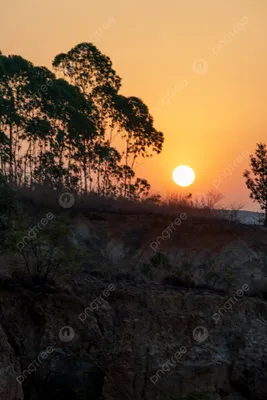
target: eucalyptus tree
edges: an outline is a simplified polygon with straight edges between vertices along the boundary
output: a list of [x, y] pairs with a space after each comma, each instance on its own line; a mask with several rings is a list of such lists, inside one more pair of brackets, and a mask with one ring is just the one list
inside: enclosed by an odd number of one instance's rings
[[[48, 143], [53, 134], [53, 129], [43, 103], [43, 95], [47, 90], [49, 86], [53, 84], [55, 77], [46, 67], [34, 67], [29, 72], [29, 76], [28, 91], [29, 95], [26, 103], [27, 119], [24, 131], [21, 135], [21, 139], [23, 140], [25, 150], [23, 160], [23, 168], [24, 184], [32, 186], [37, 182], [41, 184], [43, 181], [43, 175], [45, 171], [41, 169], [40, 161], [44, 152], [46, 151]], [[37, 177], [37, 171], [41, 171]]]
[[[154, 128], [153, 119], [149, 112], [148, 107], [139, 99], [135, 97], [124, 97], [118, 93], [121, 86], [121, 80], [113, 68], [110, 58], [104, 55], [91, 43], [81, 43], [66, 53], [56, 56], [53, 63], [55, 70], [61, 73], [73, 84], [77, 85], [88, 100], [92, 101], [96, 108], [101, 122], [102, 131], [94, 143], [91, 143], [90, 152], [92, 159], [88, 160], [88, 167], [91, 182], [95, 178], [97, 191], [101, 191], [101, 182], [107, 183], [107, 168], [101, 164], [107, 161], [103, 154], [116, 154], [116, 157], [112, 164], [112, 176], [117, 184], [112, 184], [112, 179], [110, 175], [109, 186], [114, 189], [116, 185], [122, 197], [127, 197], [140, 185], [140, 191], [142, 192], [141, 178], [132, 183], [135, 174], [133, 168], [138, 157], [148, 157], [155, 153], [161, 153], [163, 141], [163, 134]], [[125, 142], [125, 149], [120, 157], [111, 146], [114, 133], [119, 134], [121, 139]], [[114, 162], [116, 160], [116, 168]]]
[[[4, 56], [0, 51], [0, 169], [13, 183], [31, 186], [48, 182], [54, 189], [63, 186], [82, 192], [95, 191], [102, 195], [138, 199], [147, 196], [150, 187], [147, 181], [140, 178], [136, 179], [134, 170], [138, 157], [145, 158], [161, 152], [163, 141], [163, 134], [156, 130], [147, 106], [137, 97], [126, 97], [119, 94], [121, 80], [113, 68], [111, 60], [90, 43], [81, 43], [67, 53], [56, 56], [53, 63], [57, 76], [46, 67], [36, 67], [28, 61], [18, 56]], [[124, 145], [124, 149], [121, 153], [114, 145], [114, 136], [119, 137], [120, 145]]]
[[112, 130], [113, 108], [112, 109], [113, 98], [120, 88], [121, 84], [121, 80], [113, 68], [110, 58], [104, 55], [91, 43], [81, 43], [73, 48], [67, 53], [57, 55], [53, 62], [53, 66], [58, 73], [60, 73], [74, 85], [78, 87], [86, 98], [94, 103], [100, 118], [104, 134], [107, 129]]
[[112, 91], [118, 92], [121, 85], [121, 80], [112, 67], [112, 63], [109, 57], [104, 55], [91, 43], [81, 43], [76, 46], [67, 53], [62, 53], [56, 56], [53, 62], [53, 66], [57, 71], [61, 72], [64, 76], [69, 78], [72, 83], [79, 87], [85, 96], [95, 98], [101, 103], [110, 96], [109, 90]]
[[4, 171], [8, 168], [9, 180], [16, 182], [17, 176], [17, 156], [19, 149], [19, 142], [21, 131], [24, 129], [27, 117], [26, 110], [26, 100], [28, 96], [29, 72], [33, 67], [33, 64], [19, 56], [5, 56], [0, 53], [0, 91], [1, 95], [0, 106], [0, 129], [2, 133], [2, 143], [6, 143], [6, 137], [8, 137], [8, 144], [9, 150], [8, 165], [6, 165], [6, 157], [2, 158], [0, 163], [4, 163]]
[[[99, 123], [96, 118], [97, 114], [93, 111], [93, 104], [86, 99], [78, 87], [71, 85], [63, 79], [57, 79], [55, 75], [45, 67], [35, 67], [27, 61], [17, 56], [6, 56], [0, 55], [0, 88], [1, 92], [0, 103], [0, 143], [1, 169], [9, 174], [9, 178], [16, 183], [22, 183], [22, 175], [25, 184], [32, 186], [36, 183], [41, 184], [48, 179], [54, 187], [75, 185], [78, 189], [78, 175], [79, 171], [75, 162], [75, 156], [79, 151], [80, 142], [88, 141], [99, 134]], [[18, 153], [22, 149], [23, 154], [18, 159]]]
[[62, 73], [64, 77], [79, 88], [87, 100], [94, 105], [94, 118], [98, 120], [100, 125], [98, 131], [98, 135], [83, 143], [82, 148], [82, 153], [83, 167], [85, 179], [85, 189], [87, 192], [87, 180], [90, 180], [90, 188], [93, 189], [93, 180], [95, 180], [94, 190], [100, 191], [102, 177], [100, 175], [103, 170], [101, 165], [105, 158], [103, 154], [113, 150], [109, 150], [111, 140], [107, 140], [107, 132], [109, 129], [109, 138], [111, 139], [111, 133], [113, 129], [113, 114], [111, 106], [113, 102], [113, 96], [118, 92], [121, 83], [120, 79], [112, 67], [112, 63], [110, 59], [104, 55], [91, 43], [81, 43], [65, 54], [60, 54], [54, 58], [53, 65], [56, 71]]
[[88, 172], [88, 165], [91, 166], [92, 160], [94, 160], [93, 144], [96, 139], [102, 133], [101, 125], [99, 121], [98, 114], [95, 112], [93, 103], [89, 101], [83, 101], [80, 113], [77, 104], [76, 109], [72, 109], [71, 112], [68, 128], [69, 134], [69, 152], [76, 164], [76, 167], [78, 164], [83, 175], [81, 178], [81, 183], [83, 180], [83, 190], [86, 194], [88, 191], [88, 182], [90, 179]]
[[146, 158], [147, 157], [151, 157], [154, 153], [158, 154], [161, 152], [164, 140], [163, 133], [154, 128], [153, 118], [149, 112], [148, 107], [138, 97], [125, 97], [121, 95], [117, 95], [114, 99], [114, 107], [117, 112], [117, 121], [120, 128], [121, 136], [125, 143], [125, 148], [123, 152], [124, 170], [124, 197], [128, 197], [128, 191], [133, 191], [133, 188], [137, 188], [141, 182], [145, 182], [144, 180], [138, 179], [132, 187], [132, 179], [135, 175], [129, 172], [134, 169], [135, 164], [138, 157]]
[[[9, 140], [4, 131], [2, 130], [0, 130], [0, 168], [4, 176], [7, 176], [8, 174], [7, 167], [10, 155], [10, 150], [9, 152], [10, 147], [9, 144]], [[1, 104], [0, 106], [0, 116], [1, 114]], [[0, 99], [0, 104], [1, 102], [1, 97]]]
[[[85, 99], [79, 88], [69, 84], [68, 82], [62, 79], [56, 79], [54, 75], [51, 85], [47, 86], [47, 90], [41, 94], [41, 102], [42, 110], [46, 116], [52, 130], [48, 137], [48, 148], [43, 159], [48, 170], [46, 170], [46, 177], [52, 175], [55, 187], [66, 186], [77, 186], [81, 179], [77, 175], [79, 171], [77, 163], [83, 166], [84, 162], [84, 158], [80, 158], [80, 147], [84, 148], [87, 143], [99, 134], [99, 124], [96, 118], [96, 115], [93, 109], [93, 104]], [[87, 193], [87, 181], [86, 172], [83, 167], [84, 173], [84, 189]], [[47, 124], [45, 128], [50, 128]], [[44, 130], [44, 134], [49, 132]], [[41, 169], [44, 166], [40, 165]]]
[[96, 178], [96, 191], [100, 194], [107, 197], [117, 197], [120, 195], [118, 182], [119, 183], [122, 177], [120, 169], [119, 164], [121, 160], [121, 155], [115, 148], [110, 146], [108, 142], [104, 142], [103, 145], [96, 144], [94, 150], [98, 164], [95, 172]]

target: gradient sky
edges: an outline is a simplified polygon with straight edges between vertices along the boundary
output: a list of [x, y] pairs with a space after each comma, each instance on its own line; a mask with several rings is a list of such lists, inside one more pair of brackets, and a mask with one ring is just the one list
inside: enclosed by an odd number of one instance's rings
[[[188, 190], [195, 194], [214, 188], [213, 182], [217, 179], [217, 187], [225, 196], [225, 203], [242, 202], [247, 209], [257, 209], [250, 199], [242, 174], [249, 164], [249, 159], [242, 152], [254, 152], [257, 141], [267, 142], [267, 53], [266, 49], [267, 27], [267, 0], [137, 0], [133, 1], [121, 0], [74, 0], [11, 0], [7, 3], [2, 0], [0, 34], [2, 39], [0, 49], [5, 54], [18, 54], [38, 65], [44, 65], [50, 68], [55, 55], [67, 51], [80, 42], [89, 42], [98, 37], [94, 44], [112, 59], [114, 68], [122, 78], [122, 94], [140, 97], [154, 111], [156, 128], [164, 132], [165, 142], [162, 154], [139, 164], [138, 174], [148, 179], [153, 189], [162, 193], [182, 191], [171, 181], [172, 169], [181, 164], [187, 164], [195, 170], [197, 180]], [[186, 81], [187, 85], [183, 89], [181, 81]], [[243, 28], [239, 23], [245, 18]]]

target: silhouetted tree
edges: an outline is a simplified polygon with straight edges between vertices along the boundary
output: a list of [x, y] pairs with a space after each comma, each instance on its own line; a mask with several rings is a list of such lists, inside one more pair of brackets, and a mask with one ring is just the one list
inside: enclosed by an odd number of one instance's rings
[[[118, 93], [121, 85], [121, 80], [113, 68], [111, 60], [103, 54], [91, 43], [82, 43], [73, 48], [66, 54], [61, 54], [55, 57], [53, 64], [54, 68], [61, 73], [74, 84], [78, 86], [87, 99], [91, 101], [97, 109], [102, 129], [102, 134], [98, 136], [96, 142], [91, 144], [94, 157], [88, 167], [91, 182], [96, 174], [96, 190], [103, 193], [107, 190], [106, 185], [109, 180], [109, 188], [114, 187], [112, 181], [117, 182], [120, 188], [120, 196], [126, 198], [132, 198], [133, 188], [146, 197], [149, 186], [143, 179], [138, 178], [132, 183], [135, 176], [133, 168], [138, 157], [150, 157], [153, 152], [160, 153], [163, 145], [163, 134], [154, 128], [153, 119], [149, 112], [148, 107], [139, 99], [135, 97], [126, 98]], [[118, 135], [125, 144], [125, 149], [117, 159], [118, 163], [116, 169], [114, 163], [109, 164], [109, 169], [101, 167], [103, 162], [107, 163], [107, 157], [103, 158], [103, 154], [110, 154], [117, 154], [116, 150], [111, 146], [114, 136]], [[107, 180], [107, 173], [110, 179]], [[144, 190], [144, 183], [147, 189]]]
[[267, 153], [266, 144], [262, 143], [258, 143], [256, 148], [255, 155], [250, 155], [250, 159], [251, 171], [245, 170], [244, 175], [246, 179], [246, 185], [251, 192], [249, 197], [258, 202], [261, 208], [265, 213], [264, 226], [267, 226]]
[[139, 187], [140, 183], [144, 184], [144, 180], [138, 178], [132, 186], [132, 180], [134, 177], [133, 168], [138, 157], [150, 157], [154, 152], [158, 154], [161, 152], [164, 139], [163, 134], [155, 129], [153, 125], [153, 119], [149, 112], [148, 107], [139, 99], [135, 97], [125, 97], [117, 94], [114, 98], [114, 108], [117, 112], [117, 116], [116, 118], [122, 138], [125, 143], [125, 149], [122, 154], [124, 163], [124, 192], [123, 197], [128, 197], [133, 187]]
[[[57, 72], [63, 74], [65, 78], [78, 87], [85, 97], [94, 107], [94, 114], [97, 118], [99, 123], [99, 131], [97, 137], [83, 143], [82, 167], [84, 175], [85, 192], [87, 192], [87, 181], [89, 180], [90, 189], [94, 188], [95, 191], [101, 192], [102, 182], [103, 178], [102, 174], [103, 170], [101, 166], [103, 159], [103, 154], [109, 151], [116, 151], [110, 147], [111, 141], [106, 139], [107, 130], [112, 137], [113, 124], [112, 99], [114, 95], [120, 89], [120, 79], [113, 69], [111, 60], [100, 52], [92, 43], [81, 43], [65, 54], [60, 54], [56, 56], [53, 62], [53, 66]], [[115, 180], [118, 181], [117, 168], [109, 172], [112, 173]]]
[[[19, 56], [10, 56], [6, 57], [1, 54], [0, 57], [0, 91], [1, 95], [0, 100], [0, 130], [2, 133], [1, 143], [8, 146], [8, 151], [9, 155], [8, 160], [8, 166], [6, 158], [1, 162], [5, 161], [3, 172], [8, 175], [10, 181], [16, 182], [17, 169], [19, 165], [17, 162], [18, 150], [20, 135], [25, 125], [27, 119], [26, 104], [29, 92], [29, 71], [34, 67], [31, 63]], [[8, 137], [8, 143], [6, 140]]]
[[[104, 196], [120, 197], [139, 200], [148, 197], [150, 186], [147, 180], [135, 177], [134, 167], [137, 157], [148, 157], [155, 153], [161, 153], [163, 141], [163, 134], [155, 129], [153, 119], [146, 105], [136, 97], [124, 97], [118, 93], [121, 86], [121, 80], [113, 68], [111, 60], [90, 43], [81, 43], [67, 53], [56, 56], [53, 63], [57, 76], [45, 67], [36, 67], [31, 63], [19, 56], [5, 56], [0, 52], [0, 171], [8, 180], [17, 185], [23, 185], [33, 188], [37, 185], [47, 184], [56, 189], [63, 187], [83, 193], [96, 192]], [[116, 135], [125, 146], [121, 153], [112, 145]]]

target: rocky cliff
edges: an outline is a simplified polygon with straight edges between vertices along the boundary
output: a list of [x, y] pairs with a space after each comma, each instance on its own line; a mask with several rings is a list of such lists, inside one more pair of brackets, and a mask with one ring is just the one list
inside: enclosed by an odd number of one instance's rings
[[[0, 330], [0, 397], [4, 400], [45, 400], [51, 398], [73, 400], [102, 399], [106, 400], [125, 399], [147, 400], [180, 399], [184, 397], [223, 400], [267, 400], [267, 346], [266, 259], [266, 232], [256, 228], [230, 226], [224, 223], [192, 220], [179, 216], [181, 224], [175, 223], [175, 219], [122, 217], [119, 222], [113, 215], [104, 217], [76, 218], [70, 245], [83, 242], [90, 251], [90, 256], [82, 262], [83, 271], [64, 280], [53, 283], [43, 293], [36, 287], [16, 284], [11, 276], [2, 276], [0, 294], [1, 315]], [[151, 243], [158, 243], [156, 250]]]

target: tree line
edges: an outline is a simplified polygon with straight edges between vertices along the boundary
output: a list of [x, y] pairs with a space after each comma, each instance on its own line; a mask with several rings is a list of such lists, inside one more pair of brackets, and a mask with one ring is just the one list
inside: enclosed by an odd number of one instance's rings
[[[134, 96], [128, 97], [120, 94], [121, 79], [113, 68], [110, 58], [101, 53], [92, 43], [81, 43], [66, 53], [57, 55], [53, 61], [53, 73], [47, 67], [37, 67], [20, 56], [15, 55], [5, 56], [0, 51], [0, 171], [12, 184], [33, 188], [37, 185], [46, 184], [55, 189], [66, 188], [70, 190], [86, 194], [92, 192], [105, 196], [120, 198], [139, 199], [149, 195], [150, 186], [147, 180], [137, 177], [134, 170], [138, 159], [152, 156], [161, 152], [164, 140], [163, 133], [155, 129], [153, 118], [146, 104], [140, 99]], [[119, 137], [120, 151], [114, 144], [115, 137]]]

